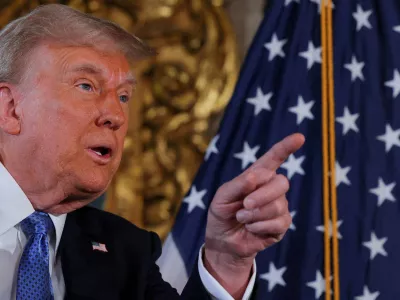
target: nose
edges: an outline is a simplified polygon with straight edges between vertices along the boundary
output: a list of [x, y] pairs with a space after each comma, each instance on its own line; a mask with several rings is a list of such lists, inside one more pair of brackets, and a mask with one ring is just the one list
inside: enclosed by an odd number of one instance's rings
[[119, 99], [116, 95], [108, 95], [101, 103], [99, 108], [100, 114], [95, 124], [100, 127], [106, 127], [114, 131], [119, 129], [126, 121], [126, 117], [123, 108]]

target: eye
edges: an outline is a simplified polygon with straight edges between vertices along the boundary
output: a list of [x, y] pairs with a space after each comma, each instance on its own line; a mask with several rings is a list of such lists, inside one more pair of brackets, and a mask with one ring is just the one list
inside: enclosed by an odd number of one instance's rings
[[78, 85], [80, 88], [86, 91], [90, 92], [94, 90], [91, 84], [87, 83], [82, 83]]
[[128, 102], [129, 100], [129, 96], [127, 95], [120, 95], [119, 97], [121, 102], [124, 103]]

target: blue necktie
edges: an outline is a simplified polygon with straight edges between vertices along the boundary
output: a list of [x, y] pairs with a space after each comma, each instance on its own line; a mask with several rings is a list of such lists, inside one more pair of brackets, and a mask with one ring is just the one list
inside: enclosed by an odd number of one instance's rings
[[54, 226], [48, 214], [41, 212], [35, 212], [19, 223], [23, 232], [24, 232], [28, 239], [28, 241], [25, 247], [20, 261], [18, 273], [16, 297], [17, 300], [43, 300], [54, 299], [53, 292], [49, 270], [49, 241], [48, 234], [51, 234], [54, 230]]

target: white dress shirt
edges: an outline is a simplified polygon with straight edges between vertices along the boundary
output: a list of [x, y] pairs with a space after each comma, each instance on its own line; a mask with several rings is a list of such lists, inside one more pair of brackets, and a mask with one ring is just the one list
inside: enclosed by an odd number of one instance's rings
[[[19, 186], [4, 166], [0, 162], [0, 269], [0, 300], [15, 299], [19, 261], [25, 246], [27, 242], [27, 238], [21, 229], [19, 223], [35, 211], [27, 197]], [[65, 287], [60, 258], [56, 259], [56, 255], [66, 219], [66, 214], [57, 216], [49, 214], [56, 231], [49, 238], [49, 267], [55, 300], [63, 300], [65, 293]], [[199, 255], [198, 267], [202, 283], [213, 299], [226, 300], [234, 300], [229, 294], [209, 273], [205, 268], [202, 261], [201, 255]], [[254, 286], [256, 270], [254, 263], [253, 270], [253, 274], [245, 293], [243, 300], [249, 299]]]
[[[25, 246], [27, 242], [27, 238], [21, 229], [19, 223], [35, 211], [25, 194], [2, 164], [0, 164], [0, 267], [0, 300], [15, 299], [19, 261]], [[55, 234], [50, 235], [49, 252], [49, 267], [55, 298], [55, 300], [63, 300], [65, 293], [65, 286], [61, 266], [61, 261], [56, 259], [56, 253], [61, 237], [63, 229], [65, 223], [66, 215], [57, 216], [49, 215], [55, 227]]]

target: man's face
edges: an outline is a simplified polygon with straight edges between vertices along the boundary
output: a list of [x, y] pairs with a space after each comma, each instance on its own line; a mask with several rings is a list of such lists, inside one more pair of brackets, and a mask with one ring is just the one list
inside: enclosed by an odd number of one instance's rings
[[132, 95], [134, 87], [134, 80], [130, 72], [129, 63], [123, 55], [115, 52], [107, 54], [93, 48], [79, 47], [66, 47], [51, 45], [37, 47], [31, 58], [32, 63], [26, 74], [26, 79], [19, 86], [19, 109], [21, 113], [21, 132], [15, 139], [21, 147], [26, 147], [24, 153], [30, 157], [19, 157], [27, 162], [26, 171], [32, 180], [39, 178], [38, 184], [44, 189], [62, 190], [66, 198], [60, 203], [60, 199], [48, 200], [44, 203], [34, 203], [38, 209], [56, 213], [64, 213], [80, 207], [91, 201], [105, 191], [117, 169], [121, 159], [124, 139], [128, 126], [128, 102]]

